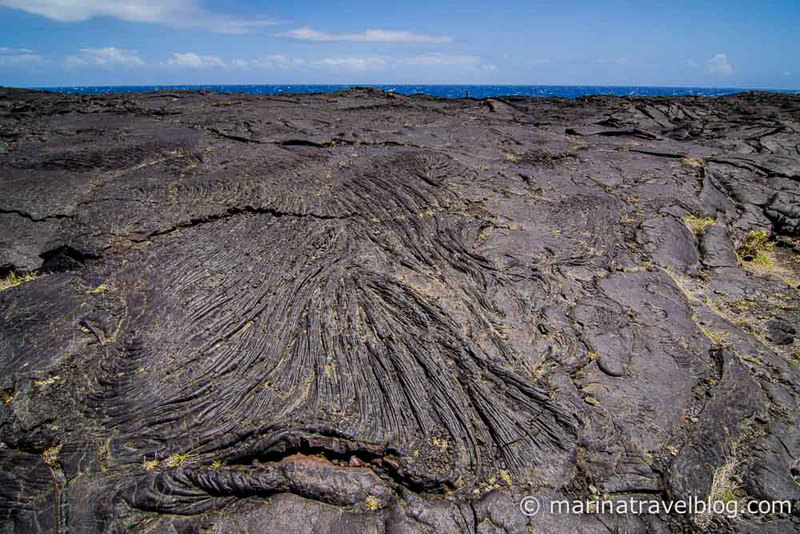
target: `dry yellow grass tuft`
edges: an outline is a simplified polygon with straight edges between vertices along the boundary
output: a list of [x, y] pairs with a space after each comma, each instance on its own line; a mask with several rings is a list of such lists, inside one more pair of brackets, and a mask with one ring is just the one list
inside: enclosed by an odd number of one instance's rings
[[43, 459], [46, 464], [51, 467], [54, 467], [58, 465], [58, 457], [60, 452], [62, 448], [61, 444], [54, 446], [49, 448], [43, 451], [42, 456]]
[[6, 276], [0, 279], [0, 291], [2, 291], [17, 286], [35, 279], [36, 275], [32, 273], [25, 274], [21, 275], [11, 272]]
[[692, 214], [688, 214], [683, 217], [683, 221], [692, 233], [698, 236], [703, 235], [708, 226], [716, 225], [716, 221], [714, 219], [697, 217]]
[[365, 499], [365, 503], [368, 509], [372, 511], [377, 511], [379, 508], [379, 501], [375, 496], [371, 495], [367, 495]]
[[700, 168], [705, 166], [705, 160], [698, 158], [691, 157], [693, 156], [685, 155], [681, 160], [681, 162], [688, 166], [696, 168]]
[[159, 465], [159, 461], [156, 459], [142, 462], [142, 469], [149, 472], [152, 471]]

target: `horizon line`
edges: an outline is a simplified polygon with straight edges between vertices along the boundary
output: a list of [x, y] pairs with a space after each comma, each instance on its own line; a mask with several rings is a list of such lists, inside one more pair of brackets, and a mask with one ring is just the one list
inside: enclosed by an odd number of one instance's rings
[[767, 88], [722, 86], [682, 85], [656, 85], [638, 84], [618, 85], [596, 84], [531, 84], [509, 83], [458, 84], [448, 83], [393, 83], [389, 82], [369, 83], [350, 82], [346, 83], [324, 83], [316, 82], [314, 83], [183, 83], [157, 84], [73, 84], [38, 86], [4, 86], [9, 88], [37, 90], [72, 88], [107, 88], [118, 87], [127, 88], [150, 87], [167, 87], [171, 88], [182, 87], [243, 87], [262, 86], [285, 87], [328, 87], [332, 86], [347, 87], [403, 86], [410, 87], [435, 87], [439, 86], [456, 87], [560, 87], [585, 88], [589, 87], [606, 88], [652, 88], [675, 89], [712, 89], [716, 90], [759, 91], [800, 92], [800, 88], [787, 89], [771, 87]]

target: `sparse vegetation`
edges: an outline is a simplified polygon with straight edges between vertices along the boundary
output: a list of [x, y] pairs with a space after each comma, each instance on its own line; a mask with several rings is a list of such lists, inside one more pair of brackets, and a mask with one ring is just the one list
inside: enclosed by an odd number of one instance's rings
[[36, 275], [33, 273], [29, 273], [20, 275], [14, 272], [10, 272], [7, 276], [0, 278], [0, 291], [15, 287], [35, 279]]
[[58, 374], [44, 379], [34, 381], [34, 384], [39, 387], [47, 387], [52, 385], [61, 380], [61, 378]]
[[159, 464], [159, 460], [155, 459], [151, 460], [142, 462], [142, 469], [149, 472], [154, 470]]
[[167, 457], [166, 461], [166, 465], [171, 468], [177, 468], [183, 465], [189, 457], [189, 453], [174, 453]]
[[741, 245], [737, 251], [742, 260], [752, 262], [758, 264], [763, 264], [766, 262], [772, 263], [771, 258], [765, 258], [766, 253], [771, 253], [774, 249], [774, 244], [769, 242], [770, 234], [766, 231], [759, 230], [753, 231], [747, 233]]
[[685, 155], [681, 160], [682, 163], [691, 167], [698, 168], [706, 166], [704, 160], [690, 156], [691, 155]]
[[739, 357], [744, 361], [745, 361], [758, 365], [763, 365], [763, 363], [761, 360], [754, 356], [748, 355], [743, 355]]
[[47, 449], [43, 451], [42, 456], [43, 460], [46, 464], [52, 468], [58, 465], [58, 457], [60, 452], [62, 448], [62, 444], [58, 444]]
[[768, 255], [764, 253], [758, 253], [751, 261], [752, 264], [757, 266], [764, 267], [774, 267], [774, 260]]
[[698, 236], [702, 236], [705, 232], [706, 228], [717, 223], [714, 219], [698, 217], [692, 214], [688, 214], [683, 217], [683, 221], [692, 233]]
[[770, 234], [765, 231], [750, 231], [744, 238], [742, 244], [738, 247], [737, 252], [743, 267], [755, 275], [771, 278], [778, 278], [790, 287], [797, 288], [800, 284], [800, 277], [798, 277], [796, 267], [791, 265], [792, 258], [787, 258], [788, 253], [776, 249], [774, 242], [770, 241]]
[[731, 302], [730, 306], [732, 310], [739, 313], [743, 313], [752, 309], [755, 307], [756, 303], [755, 301], [746, 299], [738, 299]]
[[[727, 503], [728, 502], [737, 500], [736, 492], [739, 488], [738, 481], [735, 472], [739, 463], [732, 454], [724, 464], [715, 470], [708, 498], [712, 503], [719, 501]], [[714, 515], [713, 510], [709, 509], [702, 513], [696, 515], [694, 520], [698, 527], [704, 529], [708, 527], [712, 520]]]
[[727, 339], [729, 336], [729, 332], [720, 332], [712, 329], [703, 324], [693, 315], [692, 318], [697, 325], [703, 333], [715, 346], [720, 347], [727, 345]]
[[376, 496], [371, 495], [367, 495], [365, 499], [365, 503], [368, 509], [372, 511], [377, 511], [379, 508], [379, 501]]
[[505, 155], [505, 159], [510, 162], [513, 163], [518, 163], [522, 160], [521, 159], [520, 157], [511, 153], [506, 153]]
[[101, 294], [112, 289], [111, 287], [104, 283], [103, 283], [98, 286], [86, 292], [88, 294]]

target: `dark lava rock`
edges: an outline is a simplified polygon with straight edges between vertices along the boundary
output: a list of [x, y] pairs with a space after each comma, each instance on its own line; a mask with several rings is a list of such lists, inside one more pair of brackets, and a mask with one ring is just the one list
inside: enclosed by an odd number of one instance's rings
[[714, 224], [705, 229], [702, 237], [700, 249], [702, 253], [702, 261], [707, 267], [716, 268], [735, 268], [738, 264], [738, 259], [731, 242], [731, 238], [726, 228], [721, 225]]
[[[751, 229], [796, 235], [800, 96], [751, 93], [721, 98], [631, 98], [440, 100], [360, 88], [333, 94], [261, 96], [189, 92], [83, 96], [0, 89], [0, 130], [11, 145], [0, 162], [0, 431], [0, 529], [4, 532], [595, 532], [786, 531], [800, 527], [793, 514], [728, 517], [672, 513], [599, 515], [558, 513], [550, 505], [558, 500], [703, 498], [733, 484], [737, 497], [800, 500], [793, 472], [800, 459], [800, 375], [788, 344], [800, 319], [795, 251], [782, 247], [772, 267], [741, 262], [733, 250]], [[717, 221], [695, 236], [683, 219], [689, 214]], [[777, 308], [786, 320], [768, 323], [772, 345], [765, 345], [756, 334]], [[521, 513], [524, 496], [537, 496], [543, 509], [534, 518]]]
[[778, 345], [788, 345], [793, 343], [796, 332], [796, 326], [782, 319], [774, 319], [767, 322], [767, 337], [769, 341]]

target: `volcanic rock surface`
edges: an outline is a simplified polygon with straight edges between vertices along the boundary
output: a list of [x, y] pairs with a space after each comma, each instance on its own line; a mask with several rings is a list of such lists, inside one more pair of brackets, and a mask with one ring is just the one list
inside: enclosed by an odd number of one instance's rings
[[[748, 93], [722, 98], [629, 98], [441, 100], [356, 89], [334, 94], [263, 96], [186, 92], [91, 96], [0, 90], [0, 265], [4, 274], [35, 273], [35, 279], [0, 292], [0, 529], [4, 532], [687, 532], [700, 527], [784, 533], [800, 527], [794, 513], [741, 514], [735, 519], [713, 514], [551, 514], [548, 503], [561, 499], [764, 499], [800, 502], [800, 371], [796, 326], [800, 321], [797, 239], [800, 235], [800, 96]], [[736, 253], [759, 230], [780, 243], [749, 261]], [[525, 495], [538, 497], [542, 511], [528, 518], [518, 506]]]

